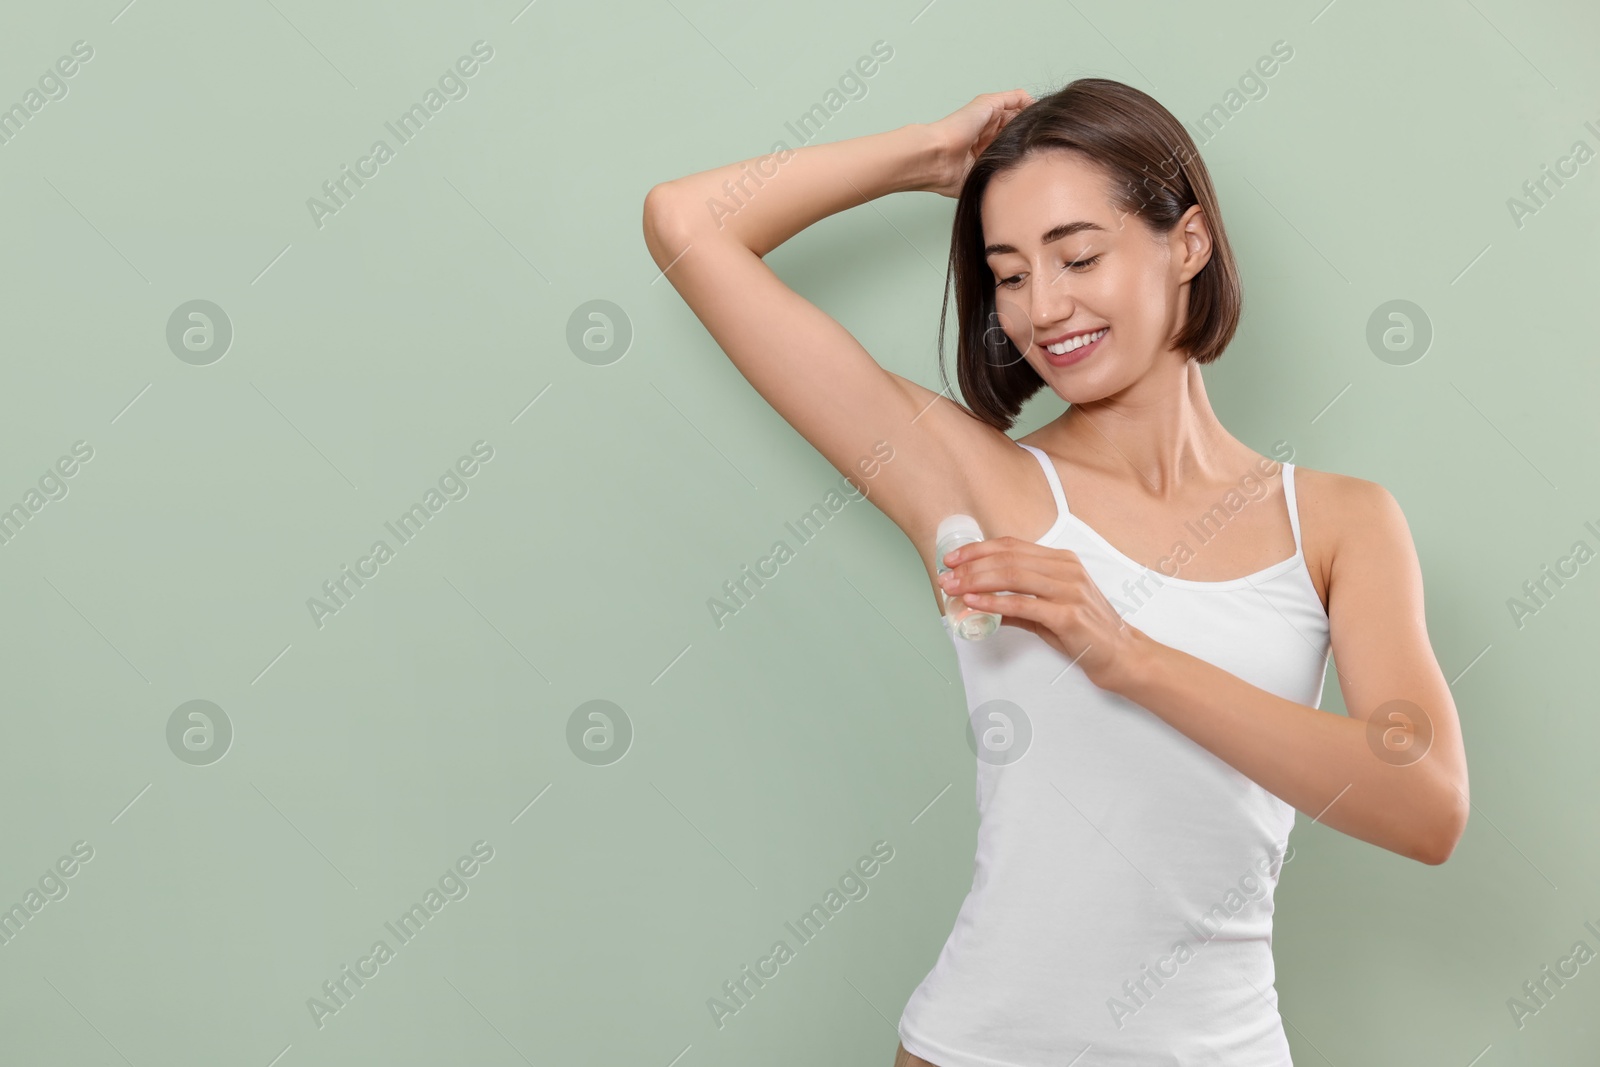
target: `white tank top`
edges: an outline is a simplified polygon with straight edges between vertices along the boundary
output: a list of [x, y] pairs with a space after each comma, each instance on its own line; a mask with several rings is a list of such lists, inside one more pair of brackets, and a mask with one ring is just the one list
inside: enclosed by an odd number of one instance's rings
[[[905, 1049], [939, 1067], [1201, 1067], [1286, 1067], [1292, 1060], [1277, 1007], [1272, 941], [1273, 895], [1296, 815], [1293, 808], [1138, 704], [1096, 686], [1042, 638], [1010, 625], [977, 642], [958, 637], [940, 616], [955, 648], [978, 752], [976, 794], [979, 823], [972, 884], [934, 966], [910, 997], [897, 1028]], [[1291, 463], [1282, 463], [1282, 479], [1296, 550], [1293, 556], [1243, 578], [1202, 582], [1170, 577], [1130, 560], [1069, 510], [1053, 461], [1041, 450], [1022, 444], [1040, 460], [1055, 499], [1059, 517], [1037, 544], [1073, 550], [1117, 612], [1158, 642], [1178, 648], [1290, 701], [1319, 707], [1330, 649], [1328, 620], [1304, 559]], [[1242, 492], [1224, 502], [1230, 514], [1248, 505]]]

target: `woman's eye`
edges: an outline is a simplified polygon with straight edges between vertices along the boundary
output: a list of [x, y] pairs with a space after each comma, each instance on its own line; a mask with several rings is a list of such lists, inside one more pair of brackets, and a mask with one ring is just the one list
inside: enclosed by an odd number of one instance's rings
[[[1080, 271], [1088, 269], [1096, 264], [1104, 253], [1100, 253], [1086, 258], [1067, 262], [1062, 265], [1062, 270], [1072, 269]], [[1001, 279], [996, 284], [996, 288], [1016, 289], [1021, 285], [1022, 276], [1016, 275]]]

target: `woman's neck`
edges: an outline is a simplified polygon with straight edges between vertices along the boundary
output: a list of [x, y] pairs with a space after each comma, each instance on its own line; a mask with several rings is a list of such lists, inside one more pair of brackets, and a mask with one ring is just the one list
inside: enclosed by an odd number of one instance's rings
[[1135, 386], [1102, 400], [1074, 405], [1034, 436], [1037, 444], [1076, 464], [1118, 479], [1137, 478], [1152, 495], [1171, 498], [1181, 486], [1236, 480], [1238, 467], [1251, 463], [1256, 454], [1231, 435], [1216, 416], [1207, 397], [1200, 365], [1186, 359], [1179, 367], [1146, 376]]

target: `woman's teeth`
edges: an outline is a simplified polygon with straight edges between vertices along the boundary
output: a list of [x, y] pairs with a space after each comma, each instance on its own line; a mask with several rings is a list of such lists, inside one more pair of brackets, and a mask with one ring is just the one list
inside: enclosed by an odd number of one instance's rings
[[1046, 346], [1046, 350], [1052, 354], [1062, 355], [1099, 340], [1107, 332], [1108, 328], [1103, 328], [1092, 333], [1079, 335], [1059, 344]]

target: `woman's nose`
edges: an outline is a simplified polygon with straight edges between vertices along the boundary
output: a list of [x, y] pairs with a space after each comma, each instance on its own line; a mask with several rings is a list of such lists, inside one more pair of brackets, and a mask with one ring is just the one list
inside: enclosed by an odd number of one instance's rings
[[1074, 299], [1063, 287], [1050, 286], [1036, 288], [1031, 309], [1031, 323], [1035, 339], [1044, 339], [1052, 336], [1051, 331], [1064, 322], [1070, 319], [1075, 309]]

